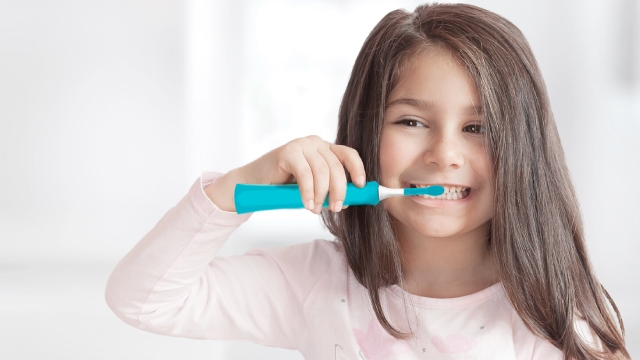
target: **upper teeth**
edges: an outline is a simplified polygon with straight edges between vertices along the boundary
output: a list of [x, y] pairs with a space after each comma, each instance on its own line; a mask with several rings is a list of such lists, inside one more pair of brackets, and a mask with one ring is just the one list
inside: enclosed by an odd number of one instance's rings
[[[443, 186], [445, 195], [447, 193], [460, 192], [465, 190], [469, 188], [465, 187], [453, 187]], [[425, 185], [411, 184], [419, 188], [430, 186], [431, 185]]]
[[[437, 199], [456, 200], [466, 198], [469, 194], [470, 188], [466, 187], [444, 186], [444, 193], [438, 196], [422, 195], [416, 195], [424, 198]], [[419, 185], [411, 184], [412, 187], [417, 187], [421, 188], [426, 187], [431, 185]]]

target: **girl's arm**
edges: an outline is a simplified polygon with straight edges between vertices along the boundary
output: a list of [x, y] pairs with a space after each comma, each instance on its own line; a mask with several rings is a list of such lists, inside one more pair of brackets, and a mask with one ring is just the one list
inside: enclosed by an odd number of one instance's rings
[[221, 177], [208, 187], [220, 174], [206, 173], [192, 187], [187, 195], [173, 208], [169, 210], [148, 234], [118, 263], [107, 284], [106, 297], [108, 305], [124, 321], [139, 328], [162, 334], [199, 338], [250, 340], [261, 344], [295, 349], [305, 327], [303, 309], [305, 300], [318, 281], [330, 270], [332, 259], [329, 243], [320, 241], [267, 251], [251, 251], [242, 256], [219, 258], [214, 256], [233, 231], [251, 215], [237, 215], [233, 202], [233, 191], [236, 183], [281, 184], [297, 179], [303, 201], [317, 215], [328, 193], [332, 211], [340, 212], [346, 190], [346, 168], [359, 186], [364, 187], [366, 179], [362, 160], [355, 149], [329, 143], [316, 136], [296, 139]]
[[249, 218], [250, 214], [241, 215], [221, 210], [205, 195], [204, 188], [221, 174], [205, 173], [192, 187], [184, 198], [164, 215], [161, 219], [117, 265], [107, 283], [106, 300], [111, 309], [123, 320], [132, 326], [155, 333], [195, 338], [226, 339], [243, 339], [266, 345], [294, 349], [305, 327], [302, 309], [304, 302], [314, 285], [330, 268], [331, 261], [322, 252], [322, 241], [269, 251], [253, 250], [242, 256], [215, 257], [216, 253], [235, 229]]

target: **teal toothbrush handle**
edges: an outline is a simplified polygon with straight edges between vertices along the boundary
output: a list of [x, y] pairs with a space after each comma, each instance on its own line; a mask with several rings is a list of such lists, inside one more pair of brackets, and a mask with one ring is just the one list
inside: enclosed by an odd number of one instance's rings
[[[237, 184], [234, 193], [234, 203], [238, 214], [265, 210], [288, 209], [295, 209], [304, 208], [298, 184], [274, 185]], [[366, 187], [360, 188], [349, 182], [347, 184], [346, 195], [343, 206], [354, 205], [375, 205], [379, 203], [378, 192], [379, 185], [376, 181], [367, 182]], [[323, 207], [328, 207], [328, 195], [324, 202]]]

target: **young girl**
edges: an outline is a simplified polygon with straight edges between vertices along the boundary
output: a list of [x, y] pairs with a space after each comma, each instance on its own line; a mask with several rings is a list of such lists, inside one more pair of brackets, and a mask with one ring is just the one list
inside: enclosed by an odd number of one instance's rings
[[[120, 318], [133, 326], [160, 334], [197, 338], [249, 340], [260, 344], [299, 350], [307, 359], [561, 359], [629, 358], [623, 339], [623, 325], [616, 306], [594, 274], [587, 256], [580, 212], [540, 72], [526, 40], [514, 25], [497, 15], [472, 5], [422, 5], [412, 13], [392, 11], [374, 28], [357, 57], [340, 109], [337, 138], [334, 145], [314, 136], [294, 140], [227, 174], [204, 173], [180, 202], [120, 261], [109, 279], [106, 292], [107, 303]], [[253, 250], [241, 256], [214, 257], [229, 235], [251, 215], [236, 215], [232, 194], [237, 183], [280, 184], [298, 182], [304, 204], [322, 218], [336, 240], [320, 240], [279, 249]], [[342, 206], [347, 180], [361, 186], [372, 179], [387, 187], [399, 188], [441, 184], [448, 192], [440, 198], [410, 197], [388, 198], [377, 206]], [[320, 208], [328, 193], [330, 209]]]

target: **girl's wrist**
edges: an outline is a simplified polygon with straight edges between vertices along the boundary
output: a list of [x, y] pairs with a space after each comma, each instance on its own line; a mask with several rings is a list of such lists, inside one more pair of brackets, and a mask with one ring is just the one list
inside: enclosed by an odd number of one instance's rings
[[244, 175], [235, 168], [221, 176], [203, 189], [206, 195], [210, 200], [214, 204], [223, 211], [232, 212], [236, 212], [234, 196], [235, 185], [239, 183], [245, 183]]

